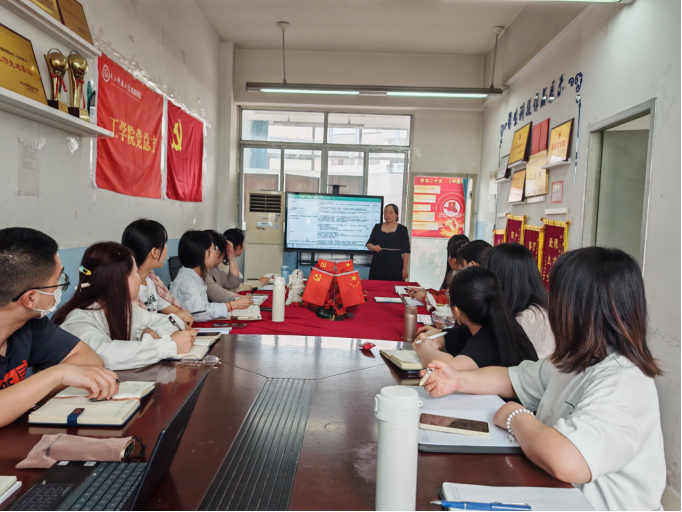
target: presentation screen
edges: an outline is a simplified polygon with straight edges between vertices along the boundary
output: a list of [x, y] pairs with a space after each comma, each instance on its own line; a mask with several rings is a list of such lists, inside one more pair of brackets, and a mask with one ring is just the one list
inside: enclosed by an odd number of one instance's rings
[[383, 197], [379, 196], [332, 195], [320, 194], [287, 192], [286, 229], [286, 249], [303, 250], [348, 251], [367, 251], [366, 244], [374, 226], [382, 220], [383, 210]]

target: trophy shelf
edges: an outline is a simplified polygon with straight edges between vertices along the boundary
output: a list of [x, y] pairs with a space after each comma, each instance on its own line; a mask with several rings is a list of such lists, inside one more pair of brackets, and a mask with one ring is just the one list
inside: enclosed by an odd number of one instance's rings
[[74, 135], [85, 137], [112, 137], [114, 133], [110, 131], [38, 102], [8, 90], [0, 87], [0, 110], [4, 111], [53, 127], [57, 128]]
[[571, 163], [571, 159], [569, 157], [567, 160], [563, 161], [555, 162], [547, 164], [541, 167], [543, 169], [549, 169], [562, 166], [567, 165]]
[[29, 0], [0, 0], [0, 7], [3, 7], [32, 25], [61, 44], [65, 45], [70, 50], [77, 50], [84, 58], [93, 58], [101, 56], [101, 51], [41, 9]]

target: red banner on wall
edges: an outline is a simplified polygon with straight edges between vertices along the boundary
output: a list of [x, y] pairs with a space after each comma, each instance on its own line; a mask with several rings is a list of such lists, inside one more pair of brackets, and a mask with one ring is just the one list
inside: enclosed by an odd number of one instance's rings
[[505, 230], [493, 230], [493, 247], [505, 243]]
[[523, 245], [529, 249], [535, 258], [535, 261], [539, 263], [541, 259], [543, 238], [544, 232], [542, 227], [528, 225], [524, 225], [523, 234]]
[[457, 234], [464, 234], [465, 216], [465, 196], [466, 178], [459, 178], [416, 176], [414, 180], [414, 193], [412, 223], [412, 237], [449, 238]]
[[506, 213], [507, 218], [506, 235], [506, 243], [522, 243], [523, 239], [523, 227], [525, 223], [526, 216], [514, 216]]
[[549, 276], [551, 268], [558, 257], [565, 252], [568, 242], [568, 236], [567, 231], [571, 221], [553, 221], [542, 218], [544, 225], [544, 239], [541, 256], [542, 260], [540, 270], [545, 285], [549, 290]]
[[113, 138], [97, 138], [96, 186], [129, 196], [161, 198], [161, 135], [163, 108], [163, 98], [135, 79], [120, 66], [103, 54], [98, 59], [97, 125], [114, 133]]
[[203, 146], [203, 123], [183, 111], [180, 107], [168, 102], [168, 133], [167, 156], [167, 177], [166, 198], [183, 201], [202, 202], [202, 168]]

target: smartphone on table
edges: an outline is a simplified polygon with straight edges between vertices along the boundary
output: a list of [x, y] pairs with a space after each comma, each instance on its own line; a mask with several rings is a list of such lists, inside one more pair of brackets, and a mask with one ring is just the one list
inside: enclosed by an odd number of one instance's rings
[[426, 430], [431, 430], [448, 433], [452, 433], [480, 437], [490, 437], [490, 431], [488, 422], [466, 419], [461, 419], [424, 413], [420, 415], [419, 428]]

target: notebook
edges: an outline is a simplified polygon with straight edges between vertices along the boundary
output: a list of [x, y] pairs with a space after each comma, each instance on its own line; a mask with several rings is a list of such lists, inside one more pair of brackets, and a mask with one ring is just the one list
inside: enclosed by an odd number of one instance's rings
[[398, 367], [403, 370], [420, 370], [424, 368], [416, 352], [412, 350], [380, 350], [380, 353]]
[[431, 314], [418, 314], [417, 317], [417, 322], [426, 325], [433, 325], [433, 319]]
[[404, 296], [404, 301], [405, 305], [410, 306], [423, 306], [426, 305], [422, 302], [416, 299], [412, 298], [408, 296]]
[[183, 359], [192, 360], [199, 360], [203, 359], [208, 352], [210, 346], [202, 345], [197, 345], [196, 342], [189, 352], [178, 354], [174, 357], [168, 358], [171, 360], [179, 360]]
[[378, 303], [395, 303], [402, 304], [402, 301], [403, 302], [401, 298], [387, 297], [374, 297], [375, 301]]
[[414, 288], [418, 288], [421, 286], [418, 284], [414, 286], [396, 286], [394, 287], [395, 291], [398, 295], [403, 295], [407, 294], [408, 289]]
[[[38, 409], [30, 413], [28, 419], [29, 423], [68, 425], [72, 426], [87, 425], [122, 426], [136, 412], [142, 402], [138, 399], [102, 401], [92, 402], [85, 396], [67, 398], [54, 398]], [[81, 413], [77, 415], [73, 414], [76, 410], [83, 408]]]
[[250, 299], [252, 299], [254, 304], [259, 306], [262, 304], [267, 300], [269, 296], [264, 294], [253, 294]]
[[423, 404], [421, 412], [456, 418], [484, 421], [489, 424], [490, 432], [490, 437], [478, 437], [420, 429], [418, 435], [419, 450], [430, 452], [463, 453], [498, 453], [509, 454], [522, 453], [520, 446], [517, 441], [509, 442], [507, 430], [496, 426], [493, 421], [494, 416], [497, 411], [505, 402], [497, 395], [473, 395], [456, 392], [439, 398], [432, 398], [425, 388], [421, 387], [416, 389]]
[[231, 327], [218, 327], [212, 326], [214, 327], [200, 328], [196, 328], [197, 331], [201, 333], [202, 332], [219, 332], [221, 335], [226, 334], [230, 334], [232, 329]]
[[231, 315], [233, 320], [262, 320], [261, 314], [260, 307], [254, 304], [250, 306], [246, 309], [240, 310], [236, 310], [232, 311]]
[[220, 336], [216, 337], [196, 337], [194, 342], [194, 346], [197, 347], [209, 347], [213, 344], [218, 340]]
[[0, 504], [2, 503], [17, 490], [21, 487], [22, 483], [21, 481], [17, 481], [17, 476], [0, 476]]
[[[124, 381], [119, 384], [119, 391], [111, 397], [116, 400], [127, 399], [141, 399], [145, 397], [155, 389], [155, 382], [137, 381]], [[55, 398], [80, 397], [87, 397], [90, 393], [83, 389], [72, 387], [68, 387], [57, 394]]]
[[[486, 503], [498, 502], [505, 503], [524, 503], [530, 506], [532, 510], [555, 511], [590, 511], [595, 510], [581, 491], [575, 488], [514, 487], [493, 487], [489, 486], [449, 483], [443, 483], [441, 491], [442, 498], [447, 501], [460, 501]], [[453, 507], [447, 510], [458, 510]]]

